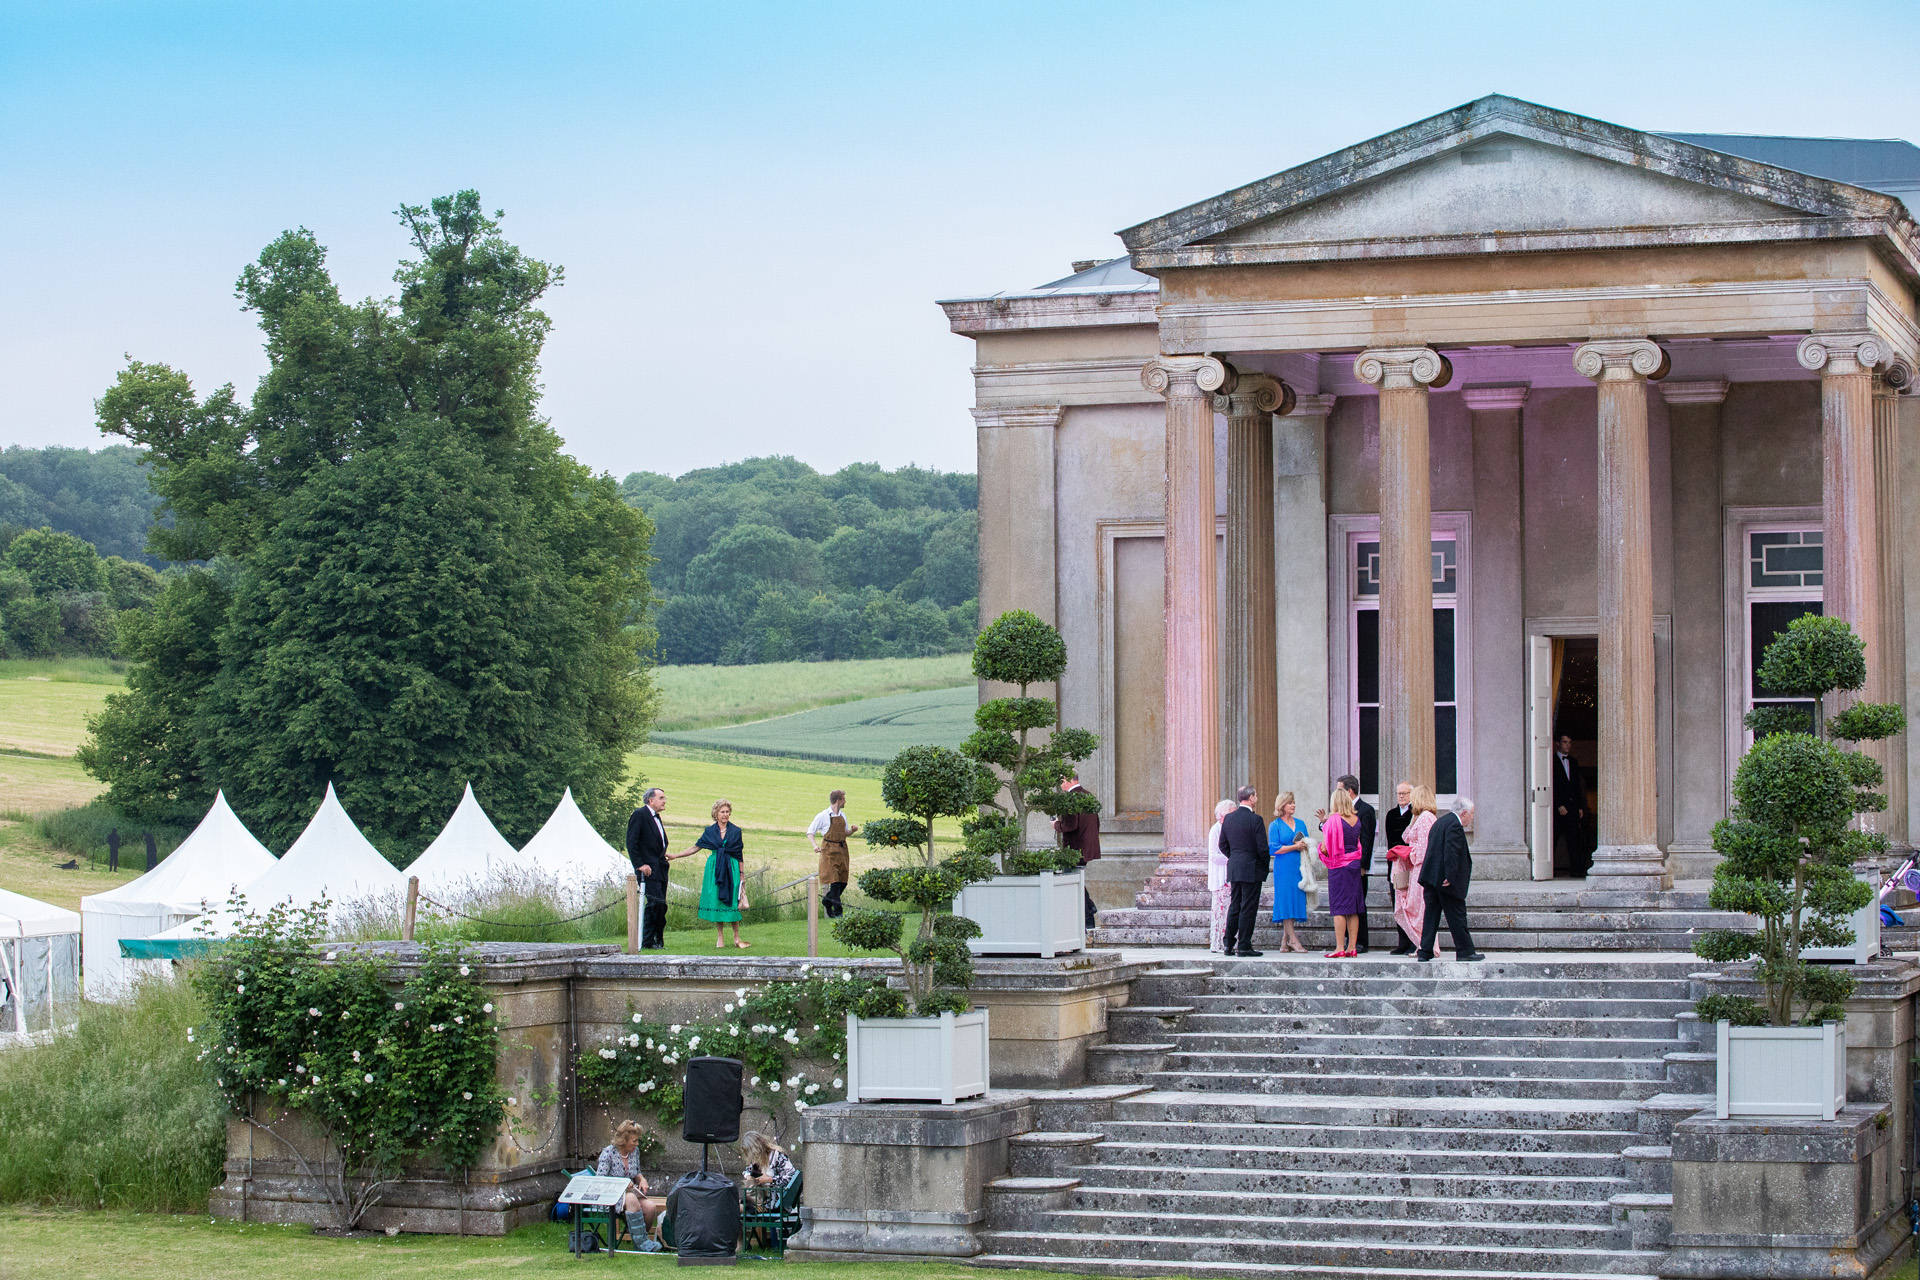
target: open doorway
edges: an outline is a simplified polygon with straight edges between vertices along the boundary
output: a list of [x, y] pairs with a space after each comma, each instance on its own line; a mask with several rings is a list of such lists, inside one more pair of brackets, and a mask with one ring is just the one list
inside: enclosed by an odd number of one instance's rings
[[[1553, 874], [1555, 878], [1584, 878], [1591, 866], [1597, 839], [1597, 777], [1599, 680], [1597, 637], [1556, 637], [1559, 674], [1555, 691], [1552, 721], [1555, 746], [1553, 801]], [[1563, 750], [1570, 759], [1559, 758]]]

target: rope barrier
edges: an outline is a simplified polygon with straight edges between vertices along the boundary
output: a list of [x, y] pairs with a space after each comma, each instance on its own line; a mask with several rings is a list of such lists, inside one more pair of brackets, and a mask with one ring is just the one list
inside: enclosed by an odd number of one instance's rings
[[623, 905], [618, 899], [590, 909], [577, 915], [553, 921], [521, 922], [492, 920], [462, 912], [437, 902], [423, 894], [418, 900], [448, 914], [478, 923], [495, 927], [533, 929], [574, 922], [594, 916]]

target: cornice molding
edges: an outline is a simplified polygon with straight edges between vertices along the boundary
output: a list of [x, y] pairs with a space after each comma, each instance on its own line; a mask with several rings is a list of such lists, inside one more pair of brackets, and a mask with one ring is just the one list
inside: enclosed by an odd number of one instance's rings
[[1157, 287], [1136, 291], [1015, 296], [1001, 295], [982, 298], [949, 300], [938, 303], [948, 317], [951, 331], [963, 335], [1054, 328], [1148, 326], [1156, 324]]
[[1671, 364], [1665, 350], [1656, 343], [1645, 339], [1591, 341], [1578, 347], [1573, 354], [1573, 364], [1579, 374], [1594, 381], [1655, 380], [1663, 377]]
[[1668, 405], [1720, 404], [1724, 402], [1730, 383], [1724, 379], [1703, 379], [1683, 381], [1673, 380], [1662, 381], [1659, 385], [1660, 394]]
[[1506, 385], [1465, 387], [1461, 389], [1462, 399], [1471, 411], [1484, 412], [1515, 411], [1524, 405], [1531, 387], [1524, 383]]
[[1059, 405], [1029, 405], [1025, 406], [990, 406], [973, 408], [971, 412], [978, 428], [1043, 427], [1051, 429], [1057, 427], [1063, 415], [1063, 407]]
[[1296, 417], [1326, 416], [1331, 413], [1339, 396], [1332, 394], [1297, 395], [1291, 407], [1283, 416]]

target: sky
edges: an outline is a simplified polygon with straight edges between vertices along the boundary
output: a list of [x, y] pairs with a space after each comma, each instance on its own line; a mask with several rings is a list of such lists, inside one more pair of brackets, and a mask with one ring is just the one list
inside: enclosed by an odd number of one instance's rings
[[1906, 64], [1920, 28], [1920, 3], [1858, 3], [1811, 20], [1804, 6], [1771, 3], [1433, 4], [906, 2], [875, 4], [616, 3], [52, 3], [5, 0], [0, 23], [0, 445], [99, 447], [91, 404], [129, 356], [182, 368], [203, 392], [228, 381], [247, 392], [266, 368], [257, 330], [232, 296], [238, 273], [282, 229], [311, 227], [347, 297], [387, 296], [406, 244], [393, 210], [470, 186], [505, 214], [504, 233], [532, 255], [565, 267], [543, 363], [545, 410], [572, 453], [598, 470], [676, 473], [757, 455], [789, 453], [825, 471], [856, 461], [974, 470], [970, 341], [950, 334], [936, 300], [1031, 286], [1066, 274], [1072, 260], [1118, 255], [1115, 231], [1495, 91], [1645, 130], [1920, 138], [1920, 83]]

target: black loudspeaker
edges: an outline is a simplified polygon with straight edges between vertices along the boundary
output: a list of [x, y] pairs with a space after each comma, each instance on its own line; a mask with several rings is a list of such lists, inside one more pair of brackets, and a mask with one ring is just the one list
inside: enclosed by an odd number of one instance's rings
[[743, 1063], [735, 1059], [703, 1056], [688, 1060], [684, 1094], [683, 1137], [686, 1141], [705, 1144], [738, 1142], [739, 1137], [739, 1119], [743, 1106], [742, 1087]]

